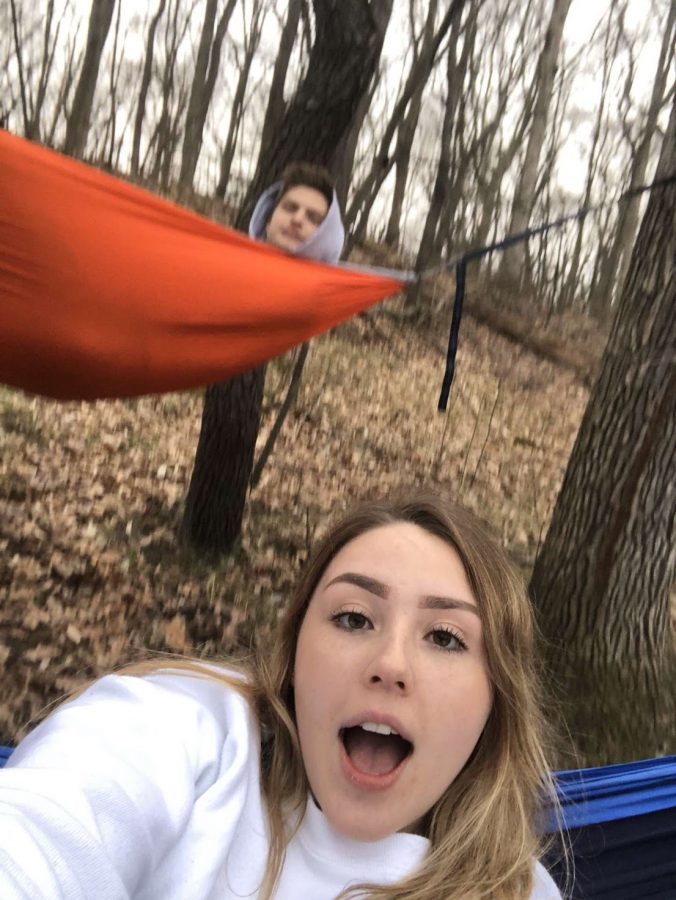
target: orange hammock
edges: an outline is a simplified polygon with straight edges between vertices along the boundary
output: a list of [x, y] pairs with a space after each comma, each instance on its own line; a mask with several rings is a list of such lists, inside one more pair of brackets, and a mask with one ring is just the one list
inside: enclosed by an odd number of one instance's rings
[[364, 273], [292, 258], [78, 162], [0, 131], [0, 383], [62, 400], [122, 397], [186, 389], [223, 380], [249, 369], [322, 332], [401, 289], [403, 282], [387, 275]]

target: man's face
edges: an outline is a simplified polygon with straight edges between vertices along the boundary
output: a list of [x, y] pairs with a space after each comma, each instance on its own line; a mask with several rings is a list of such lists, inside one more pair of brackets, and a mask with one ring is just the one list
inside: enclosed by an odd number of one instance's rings
[[273, 212], [266, 229], [266, 241], [281, 250], [294, 254], [306, 240], [311, 237], [321, 224], [328, 212], [329, 206], [326, 198], [320, 191], [300, 184], [291, 188], [283, 194]]

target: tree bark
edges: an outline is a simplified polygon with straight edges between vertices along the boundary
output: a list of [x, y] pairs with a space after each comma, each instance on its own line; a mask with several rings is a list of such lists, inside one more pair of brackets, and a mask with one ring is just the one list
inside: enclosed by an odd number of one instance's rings
[[[265, 187], [275, 180], [291, 160], [305, 160], [325, 165], [335, 172], [337, 166], [336, 149], [350, 125], [361, 96], [367, 89], [377, 65], [375, 17], [367, 0], [314, 0], [315, 41], [311, 50], [307, 73], [270, 144], [262, 148], [256, 174], [248, 190], [236, 221], [236, 227], [245, 230], [257, 198]], [[184, 539], [197, 550], [215, 555], [229, 552], [239, 535], [259, 424], [265, 373], [265, 366], [207, 389], [202, 418], [202, 429], [186, 504], [183, 528]]]
[[[602, 363], [570, 460], [545, 543], [535, 565], [530, 587], [546, 642], [547, 670], [563, 703], [562, 714], [584, 762], [593, 765], [674, 752], [674, 646], [670, 628], [670, 594], [676, 562], [674, 504], [676, 449], [676, 318], [674, 314], [676, 235], [676, 188], [673, 184], [652, 192], [634, 249], [627, 279]], [[676, 100], [659, 161], [657, 178], [673, 174], [676, 167]]]
[[92, 0], [85, 55], [67, 126], [64, 148], [64, 152], [75, 157], [82, 157], [86, 143], [97, 80], [103, 51], [112, 19], [115, 0]]
[[[562, 35], [571, 0], [554, 0], [551, 15], [536, 72], [537, 93], [533, 110], [533, 117], [523, 164], [514, 195], [509, 229], [509, 233], [517, 233], [527, 228], [534, 202], [540, 156], [544, 141]], [[500, 275], [511, 284], [516, 286], [520, 285], [525, 266], [525, 246], [522, 242], [504, 252], [500, 267]]]
[[[349, 130], [345, 135], [337, 152], [337, 158], [341, 161], [336, 174], [336, 192], [342, 209], [345, 211], [352, 178], [355, 157], [361, 131], [372, 101], [378, 78], [376, 70], [369, 89], [365, 91], [361, 98]], [[393, 0], [372, 0], [371, 4], [377, 28], [376, 44], [373, 49], [379, 60], [381, 55], [393, 7]], [[437, 0], [431, 0], [435, 6]]]

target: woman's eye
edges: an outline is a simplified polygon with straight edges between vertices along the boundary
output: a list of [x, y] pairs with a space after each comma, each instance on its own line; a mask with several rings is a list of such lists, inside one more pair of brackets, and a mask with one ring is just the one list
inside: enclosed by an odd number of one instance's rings
[[346, 630], [352, 631], [359, 630], [365, 630], [371, 625], [366, 616], [361, 613], [355, 612], [345, 612], [337, 614], [333, 617], [333, 621], [340, 627]]
[[457, 635], [453, 632], [447, 629], [435, 629], [431, 634], [431, 642], [440, 649], [455, 652], [468, 649], [466, 643]]

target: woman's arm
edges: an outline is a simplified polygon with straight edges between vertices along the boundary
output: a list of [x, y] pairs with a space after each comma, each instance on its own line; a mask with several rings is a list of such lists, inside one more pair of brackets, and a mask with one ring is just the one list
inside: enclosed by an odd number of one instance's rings
[[5, 900], [45, 898], [120, 900], [134, 895], [180, 835], [198, 797], [217, 777], [226, 743], [228, 705], [233, 699], [225, 686], [198, 678], [160, 674], [147, 678], [108, 675], [76, 699], [59, 708], [19, 746], [0, 775], [0, 896]]

